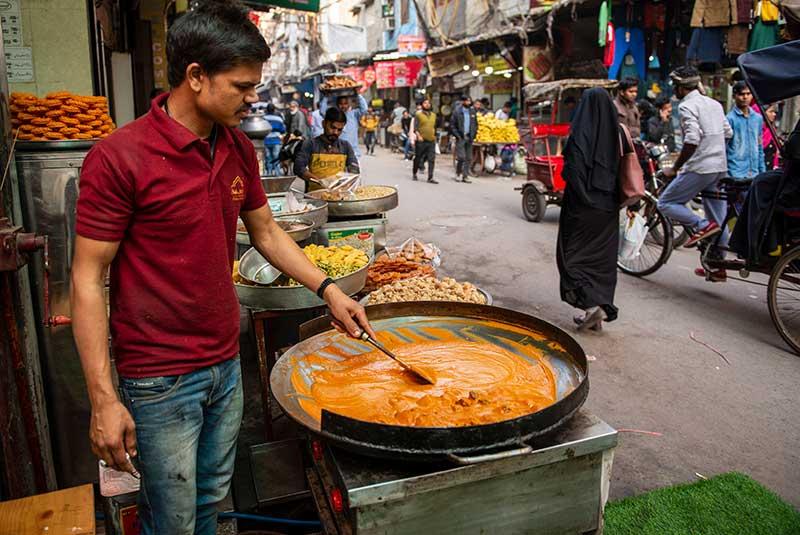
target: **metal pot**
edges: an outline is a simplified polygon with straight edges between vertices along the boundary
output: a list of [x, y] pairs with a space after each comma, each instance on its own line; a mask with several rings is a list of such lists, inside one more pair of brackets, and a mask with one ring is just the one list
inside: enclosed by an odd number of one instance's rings
[[262, 139], [272, 131], [272, 126], [265, 118], [265, 113], [251, 113], [241, 120], [240, 129], [251, 138]]

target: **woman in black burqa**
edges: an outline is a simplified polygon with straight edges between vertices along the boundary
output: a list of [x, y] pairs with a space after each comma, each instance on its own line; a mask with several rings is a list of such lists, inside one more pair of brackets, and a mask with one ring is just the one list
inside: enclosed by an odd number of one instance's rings
[[563, 173], [566, 185], [560, 216], [557, 249], [557, 262], [560, 275], [560, 292], [562, 300], [584, 311], [583, 315], [575, 318], [579, 330], [590, 328], [599, 331], [603, 321], [614, 321], [619, 310], [613, 305], [617, 274], [617, 262], [619, 231], [619, 187], [618, 172], [620, 161], [620, 135], [618, 113], [607, 91], [600, 88], [593, 88], [584, 92], [571, 123], [571, 132], [563, 153], [565, 163]]

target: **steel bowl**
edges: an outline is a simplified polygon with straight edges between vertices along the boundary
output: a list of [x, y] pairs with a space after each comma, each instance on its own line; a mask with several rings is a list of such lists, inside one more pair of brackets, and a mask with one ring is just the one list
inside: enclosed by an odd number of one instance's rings
[[292, 220], [301, 219], [309, 221], [314, 224], [314, 229], [318, 228], [328, 222], [328, 202], [319, 199], [306, 197], [303, 201], [313, 206], [310, 210], [303, 212], [292, 212], [284, 213], [282, 210], [285, 205], [286, 194], [272, 194], [268, 196], [270, 206], [273, 212], [273, 217], [277, 220]]
[[[312, 236], [315, 226], [314, 222], [307, 219], [301, 219], [276, 219], [279, 226], [296, 242], [301, 242], [306, 240]], [[240, 219], [237, 225], [237, 244], [242, 245], [252, 245], [250, 240], [249, 233], [245, 230], [239, 230], [244, 225]], [[298, 228], [294, 230], [287, 230], [293, 226], [302, 225], [302, 228]]]
[[[389, 186], [381, 186], [393, 189], [393, 192], [386, 196], [374, 199], [360, 200], [327, 201], [329, 215], [333, 217], [356, 217], [373, 215], [386, 212], [397, 207], [399, 203], [398, 193], [396, 188]], [[309, 195], [315, 198], [321, 199], [324, 192], [320, 191], [310, 192]]]
[[[325, 305], [324, 301], [318, 298], [314, 292], [302, 286], [287, 287], [265, 286], [253, 286], [234, 283], [234, 285], [241, 305], [254, 310], [296, 310], [320, 307]], [[335, 279], [336, 285], [346, 294], [351, 296], [356, 294], [362, 290], [366, 283], [368, 268], [372, 260], [371, 258], [369, 263], [360, 269], [348, 275]], [[240, 261], [240, 267], [246, 256], [252, 251], [258, 254], [254, 249], [249, 249]]]
[[291, 176], [271, 176], [261, 177], [262, 186], [267, 194], [283, 194], [289, 191], [293, 182], [298, 178], [292, 174]]

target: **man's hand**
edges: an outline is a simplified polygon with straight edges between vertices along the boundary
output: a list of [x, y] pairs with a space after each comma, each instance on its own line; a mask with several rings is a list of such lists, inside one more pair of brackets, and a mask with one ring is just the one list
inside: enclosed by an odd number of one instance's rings
[[328, 304], [331, 314], [334, 319], [333, 325], [338, 331], [343, 332], [357, 339], [365, 329], [374, 338], [376, 335], [368, 321], [364, 308], [359, 304], [341, 291], [335, 284], [331, 284], [325, 290], [324, 296], [325, 300]]
[[677, 176], [677, 171], [674, 167], [670, 167], [665, 169], [662, 171], [663, 176], [668, 179], [671, 179]]
[[119, 400], [113, 400], [92, 408], [90, 428], [90, 439], [93, 453], [100, 458], [110, 467], [116, 470], [127, 472], [138, 478], [140, 476], [129, 459], [137, 456], [136, 445], [135, 424], [129, 412]]

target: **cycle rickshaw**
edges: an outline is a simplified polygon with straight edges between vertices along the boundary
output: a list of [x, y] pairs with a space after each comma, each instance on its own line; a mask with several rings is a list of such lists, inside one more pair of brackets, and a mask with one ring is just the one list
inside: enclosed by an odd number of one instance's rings
[[[743, 260], [734, 258], [719, 259], [710, 253], [720, 238], [719, 234], [699, 244], [702, 266], [708, 271], [721, 269], [739, 275], [743, 279], [754, 273], [768, 274], [767, 293], [768, 308], [773, 323], [781, 337], [796, 353], [800, 354], [800, 201], [800, 176], [796, 176], [800, 165], [787, 166], [795, 172], [764, 173], [755, 179], [747, 196], [762, 195], [759, 209], [756, 213], [757, 219], [739, 217], [740, 200], [747, 186], [738, 181], [728, 179], [722, 180], [716, 198], [728, 201], [728, 212], [723, 227], [735, 221], [736, 225], [735, 233], [742, 232], [739, 225], [748, 225], [749, 250], [756, 251]], [[766, 106], [800, 95], [800, 76], [791, 67], [800, 63], [800, 40], [740, 55], [738, 65], [762, 113], [766, 110]], [[774, 126], [765, 119], [765, 123], [772, 131], [784, 160], [787, 155]], [[650, 232], [646, 239], [657, 243], [661, 237], [656, 233]], [[661, 263], [653, 263], [651, 273], [660, 267]], [[791, 199], [797, 206], [787, 205], [786, 199]], [[631, 272], [620, 261], [622, 271]], [[791, 190], [792, 196], [781, 194]], [[796, 125], [794, 135], [800, 135]], [[666, 246], [666, 238], [660, 244]]]

